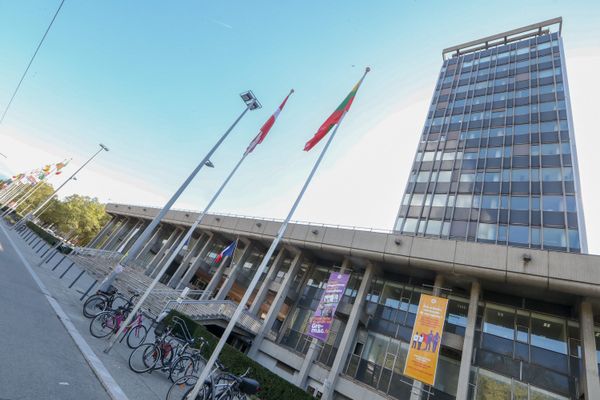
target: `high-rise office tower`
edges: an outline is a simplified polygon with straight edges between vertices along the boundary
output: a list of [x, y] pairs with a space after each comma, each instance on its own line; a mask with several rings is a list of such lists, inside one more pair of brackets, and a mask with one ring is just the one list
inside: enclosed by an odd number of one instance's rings
[[451, 47], [442, 51], [443, 62], [395, 226], [396, 231], [409, 234], [575, 252], [587, 252], [587, 246], [573, 122], [570, 104], [564, 50], [561, 36], [562, 18], [557, 18]]

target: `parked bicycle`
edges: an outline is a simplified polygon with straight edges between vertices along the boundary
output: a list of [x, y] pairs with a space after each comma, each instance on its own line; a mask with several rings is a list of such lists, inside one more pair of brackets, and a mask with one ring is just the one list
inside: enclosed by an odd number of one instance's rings
[[139, 296], [139, 294], [135, 293], [128, 299], [119, 294], [116, 288], [112, 287], [107, 291], [102, 291], [100, 290], [86, 300], [83, 306], [83, 315], [87, 318], [93, 318], [100, 313], [104, 311], [109, 311], [113, 309], [115, 301], [119, 299], [124, 301], [125, 305], [132, 304], [135, 298]]
[[189, 387], [181, 399], [182, 400], [247, 400], [248, 396], [257, 394], [260, 390], [260, 383], [257, 381], [246, 376], [251, 372], [249, 367], [244, 374], [238, 376], [228, 372], [220, 373], [213, 371], [207, 381], [205, 381], [196, 398], [192, 399], [190, 395], [193, 390], [193, 386]]
[[[177, 360], [183, 357], [194, 344], [195, 340], [190, 334], [184, 321], [177, 317], [173, 317], [172, 322], [168, 327], [159, 323], [155, 330], [155, 339], [154, 343], [146, 343], [142, 344], [133, 351], [129, 358], [129, 366], [134, 372], [141, 373], [150, 372], [156, 370], [161, 370], [168, 373], [171, 377], [171, 368], [173, 365], [173, 360]], [[178, 334], [183, 335], [183, 339], [176, 338], [173, 333], [176, 329]]]
[[201, 345], [197, 348], [188, 348], [186, 352], [180, 356], [174, 359], [170, 367], [169, 374], [169, 378], [173, 383], [182, 377], [190, 375], [199, 375], [200, 372], [206, 364], [206, 361], [202, 355], [203, 348], [209, 344], [204, 338], [200, 337], [199, 340]]
[[[132, 308], [132, 304], [126, 304], [128, 305], [119, 307], [115, 310], [105, 311], [100, 313], [93, 318], [90, 323], [90, 332], [94, 337], [103, 338], [108, 336], [112, 333], [116, 334], [127, 317]], [[126, 328], [124, 332], [124, 336], [121, 341], [125, 338], [128, 346], [132, 349], [139, 347], [145, 340], [149, 331], [143, 323], [143, 313], [140, 309], [131, 323]]]

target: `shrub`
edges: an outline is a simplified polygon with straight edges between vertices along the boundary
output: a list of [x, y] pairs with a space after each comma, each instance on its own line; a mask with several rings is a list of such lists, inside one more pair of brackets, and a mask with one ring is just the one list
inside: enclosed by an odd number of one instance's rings
[[[238, 375], [244, 373], [249, 366], [251, 368], [250, 377], [260, 382], [261, 390], [258, 397], [263, 400], [279, 400], [283, 399], [296, 400], [309, 400], [314, 398], [298, 387], [290, 383], [262, 366], [231, 346], [226, 344], [219, 357], [222, 363], [233, 373]], [[193, 337], [202, 337], [208, 341], [208, 348], [203, 349], [203, 356], [207, 359], [216, 345], [219, 339], [200, 324], [184, 314], [173, 310], [169, 314], [165, 319], [165, 323], [169, 323], [174, 315], [183, 319]], [[173, 331], [177, 334], [177, 328]]]

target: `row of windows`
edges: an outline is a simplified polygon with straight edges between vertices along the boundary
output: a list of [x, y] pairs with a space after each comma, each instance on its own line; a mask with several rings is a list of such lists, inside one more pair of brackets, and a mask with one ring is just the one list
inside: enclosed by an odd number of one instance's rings
[[[488, 147], [473, 148], [469, 148], [463, 151], [459, 151], [447, 149], [446, 150], [418, 151], [415, 160], [417, 162], [450, 161], [455, 160], [468, 159], [473, 160], [487, 158], [496, 158], [509, 157], [513, 154], [516, 156], [525, 156], [529, 155], [534, 156], [565, 155], [571, 154], [570, 143], [554, 143], [532, 144], [527, 143], [521, 144], [492, 146]], [[464, 139], [479, 139], [482, 131], [470, 131], [464, 133]]]
[[[461, 80], [469, 77], [482, 76], [492, 73], [502, 73], [512, 71], [538, 64], [552, 62], [553, 58], [559, 58], [559, 53], [557, 52], [553, 55], [545, 55], [540, 57], [523, 60], [508, 64], [498, 64], [495, 66], [485, 65], [481, 68], [477, 69], [473, 68], [463, 67], [460, 76], [459, 74]], [[442, 83], [448, 83], [458, 78], [458, 76], [449, 75], [442, 79]]]
[[[500, 171], [472, 172], [461, 173], [459, 180], [461, 182], [526, 182], [530, 181], [539, 182], [574, 181], [573, 171], [571, 167], [564, 167], [562, 168], [537, 168], [527, 169], [523, 168], [507, 169]], [[452, 182], [453, 172], [457, 175], [459, 171], [421, 171], [410, 175], [409, 182], [425, 183], [426, 182]], [[466, 153], [465, 156], [468, 154], [478, 154], [476, 153]]]
[[447, 108], [452, 108], [452, 114], [463, 113], [463, 105], [467, 111], [469, 106], [479, 106], [478, 109], [486, 109], [510, 107], [514, 104], [521, 105], [543, 101], [553, 100], [556, 98], [560, 100], [564, 99], [564, 87], [562, 83], [549, 84], [533, 87], [525, 87], [514, 90], [496, 92], [492, 93], [476, 93], [472, 91], [468, 94], [446, 95], [441, 96], [432, 100], [432, 105], [428, 113], [429, 119], [434, 113], [434, 108], [437, 116]]
[[[525, 123], [512, 126], [498, 127], [486, 127], [482, 129], [481, 126], [474, 127], [470, 125], [468, 131], [464, 125], [462, 131], [455, 130], [448, 132], [423, 134], [421, 138], [421, 143], [429, 142], [427, 146], [436, 144], [431, 142], [443, 142], [447, 141], [447, 148], [451, 143], [456, 148], [456, 140], [497, 138], [508, 137], [506, 144], [510, 145], [512, 141], [522, 144], [539, 142], [538, 133], [542, 134], [541, 140], [544, 142], [554, 142], [558, 140], [557, 136], [551, 134], [560, 132], [562, 142], [569, 142], [568, 127], [568, 122], [565, 120], [536, 123]], [[498, 142], [495, 146], [500, 146], [502, 142]], [[531, 133], [531, 137], [527, 136]]]
[[[479, 76], [476, 80], [477, 82], [472, 81], [475, 79], [465, 79], [458, 82], [458, 85], [454, 86], [454, 92], [457, 93], [465, 92], [471, 90], [478, 90], [491, 87], [512, 84], [519, 81], [541, 79], [557, 75], [557, 76], [561, 75], [561, 66], [554, 67], [550, 64], [538, 71], [525, 72], [521, 73], [516, 76], [504, 76], [507, 74], [488, 74], [486, 71], [486, 76]], [[438, 90], [447, 88], [448, 83], [444, 84], [445, 78], [439, 85]]]
[[485, 56], [462, 62], [462, 68], [465, 68], [492, 61], [499, 60], [508, 59], [510, 56], [514, 57], [536, 51], [544, 50], [552, 47], [558, 44], [557, 40], [553, 40], [552, 42], [550, 41], [544, 43], [538, 44], [533, 44], [530, 46], [511, 50], [507, 48], [499, 48], [499, 53]]
[[[446, 95], [451, 93], [451, 92], [456, 94], [485, 89], [493, 87], [496, 92], [500, 91], [511, 90], [513, 86], [507, 87], [509, 85], [514, 85], [517, 82], [530, 81], [534, 81], [539, 78], [540, 79], [549, 78], [555, 76], [560, 76], [562, 72], [561, 67], [557, 67], [544, 70], [521, 74], [516, 77], [495, 77], [475, 83], [466, 82], [460, 86], [455, 87], [453, 91], [452, 88], [441, 88], [436, 91], [435, 95]], [[528, 87], [530, 82], [525, 85]]]
[[[564, 100], [560, 100], [558, 101], [549, 101], [541, 103], [537, 103], [522, 105], [514, 107], [511, 106], [507, 107], [502, 106], [495, 110], [491, 110], [485, 111], [484, 118], [503, 118], [507, 116], [514, 116], [566, 110], [566, 105]], [[473, 115], [480, 114], [480, 110], [476, 111], [465, 109], [464, 111], [457, 109], [453, 109], [452, 115], [450, 118], [450, 123], [460, 123], [464, 121], [483, 119], [480, 117], [473, 120]], [[438, 119], [437, 125], [441, 125]]]
[[[502, 118], [527, 115], [537, 115], [538, 111], [546, 113], [566, 110], [564, 102], [550, 102], [543, 106], [544, 110], [540, 109], [541, 107], [537, 105], [527, 105], [515, 107], [511, 107], [492, 111], [492, 110], [469, 112], [463, 114], [443, 116], [427, 119], [425, 127], [433, 126], [433, 127], [451, 124], [458, 124], [469, 121], [480, 121], [492, 118]], [[550, 123], [554, 123], [547, 120], [558, 120], [556, 119], [566, 120], [566, 114], [560, 113], [558, 119], [555, 114], [553, 118], [549, 115], [544, 114], [543, 117]], [[530, 121], [524, 121], [525, 124]]]
[[[562, 93], [564, 89], [563, 83], [557, 83], [556, 85], [552, 84], [545, 85], [529, 88], [523, 88], [513, 91], [509, 91], [485, 95], [469, 96], [466, 98], [456, 98], [448, 104], [445, 102], [437, 103], [437, 110], [448, 108], [455, 109], [459, 109], [464, 106], [478, 105], [488, 103], [492, 103], [502, 102], [507, 100], [520, 99], [524, 99], [529, 100], [531, 97], [556, 93]], [[437, 101], [433, 101], [432, 104], [435, 105]], [[433, 110], [433, 106], [430, 111], [431, 113]]]
[[[579, 234], [576, 229], [569, 229], [546, 227], [532, 227], [520, 225], [502, 225], [471, 222], [472, 226], [476, 228], [475, 236], [479, 241], [505, 243], [520, 245], [541, 246], [567, 250], [568, 244], [573, 251], [580, 250]], [[416, 218], [400, 218], [396, 228], [400, 231], [400, 225], [404, 223], [401, 232], [407, 234], [413, 234], [459, 238], [464, 238], [467, 234], [469, 223], [465, 221], [420, 220]]]
[[[548, 74], [538, 75], [538, 71], [544, 71], [553, 67], [552, 56], [549, 55], [537, 60], [540, 64], [536, 64], [536, 60], [525, 60], [512, 64], [498, 65], [497, 67], [485, 68], [471, 71], [471, 69], [464, 71], [459, 75], [450, 75], [438, 80], [437, 89], [447, 88], [452, 86], [456, 86], [460, 87], [484, 80], [493, 79], [499, 79], [516, 74], [516, 81], [528, 79], [544, 78], [553, 74]], [[560, 61], [558, 53], [553, 57], [555, 57], [554, 67], [560, 67]], [[515, 78], [509, 78], [509, 83], [515, 83]]]
[[404, 197], [402, 205], [406, 206], [427, 207], [446, 207], [468, 208], [526, 210], [563, 212], [561, 211], [573, 212], [577, 212], [576, 200], [575, 196], [547, 195], [540, 197], [497, 195], [458, 195], [436, 194], [413, 194], [411, 198], [407, 193]]

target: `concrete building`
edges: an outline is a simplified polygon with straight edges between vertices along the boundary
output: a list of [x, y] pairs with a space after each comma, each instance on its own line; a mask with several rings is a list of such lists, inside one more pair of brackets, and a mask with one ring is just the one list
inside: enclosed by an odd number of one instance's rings
[[[585, 236], [560, 32], [549, 32], [548, 27], [561, 21], [553, 20], [448, 49], [423, 142], [419, 146], [411, 181], [394, 231], [365, 230], [315, 224], [291, 224], [247, 308], [259, 322], [255, 330], [236, 331], [236, 340], [251, 357], [280, 376], [316, 395], [328, 399], [600, 399], [598, 356], [600, 348], [600, 256], [580, 254], [585, 251]], [[202, 299], [239, 301], [280, 226], [280, 221], [224, 215], [206, 215], [187, 247], [174, 260], [161, 282], [174, 288], [206, 289]], [[423, 292], [449, 298], [449, 302], [435, 383], [431, 388], [402, 375], [419, 298]], [[106, 210], [113, 218], [91, 243], [92, 248], [124, 252], [157, 213], [158, 209], [111, 203]], [[171, 210], [134, 261], [152, 277], [164, 265], [186, 230], [199, 215], [195, 212]], [[329, 276], [332, 271], [346, 271], [351, 277], [326, 344], [306, 335], [308, 321], [316, 309]], [[439, 104], [457, 102], [463, 71], [470, 76], [487, 68], [500, 79], [502, 65], [508, 66], [505, 76], [514, 90], [498, 91], [495, 78], [469, 78], [466, 99], [490, 95], [493, 101], [477, 109], [486, 116], [476, 130], [463, 108], [457, 115], [470, 121], [466, 130], [454, 126], [453, 114]], [[223, 248], [239, 237], [240, 245], [229, 268], [217, 268], [213, 260]], [[541, 108], [547, 92], [555, 105], [553, 120]], [[516, 109], [527, 103], [527, 133], [519, 133], [522, 119]], [[491, 135], [497, 111], [501, 114], [503, 135]], [[498, 96], [505, 106], [496, 109], [496, 94], [513, 93], [511, 98]], [[528, 90], [527, 102], [516, 101], [519, 90]], [[501, 148], [501, 157], [487, 157], [495, 148]], [[484, 223], [495, 234], [479, 234]], [[439, 194], [445, 196], [441, 212], [437, 208]], [[520, 207], [516, 197], [526, 198], [527, 206]], [[413, 228], [407, 229], [407, 220], [418, 219]], [[559, 128], [545, 131], [546, 121]], [[205, 322], [214, 330], [220, 321]], [[416, 195], [422, 198], [418, 206], [412, 202]], [[545, 143], [555, 147], [546, 155]], [[427, 171], [427, 180], [419, 178], [421, 171]], [[528, 179], [517, 178], [527, 169]], [[492, 90], [478, 88], [481, 81]], [[472, 99], [470, 116], [476, 111]], [[501, 64], [505, 52], [509, 61]]]
[[[600, 348], [600, 256], [404, 235], [392, 232], [362, 230], [321, 225], [290, 224], [283, 240], [248, 307], [262, 323], [257, 333], [238, 338], [247, 343], [246, 350], [263, 365], [292, 382], [314, 393], [332, 390], [330, 398], [347, 399], [382, 398], [445, 399], [491, 398], [490, 393], [534, 399], [600, 398], [597, 352]], [[162, 282], [173, 287], [210, 288], [207, 298], [239, 300], [280, 225], [279, 221], [222, 215], [206, 215], [188, 247], [173, 262]], [[435, 387], [415, 385], [402, 371], [420, 293], [436, 293], [450, 299]], [[339, 308], [327, 343], [314, 342], [305, 334], [308, 320], [316, 308], [330, 272], [342, 269], [351, 274], [350, 282]], [[189, 211], [170, 211], [135, 262], [146, 267], [149, 274], [161, 267], [174, 243], [173, 239], [193, 223], [199, 214]], [[136, 226], [147, 225], [157, 213], [157, 209], [131, 205], [109, 204], [106, 210], [114, 217], [96, 241], [96, 247], [116, 252], [133, 233]], [[213, 261], [220, 250], [238, 237], [241, 243], [229, 268], [218, 270]]]
[[395, 226], [396, 231], [411, 234], [537, 248], [587, 252], [587, 246], [575, 139], [561, 31], [562, 18], [551, 20], [451, 47], [443, 51], [443, 62]]

